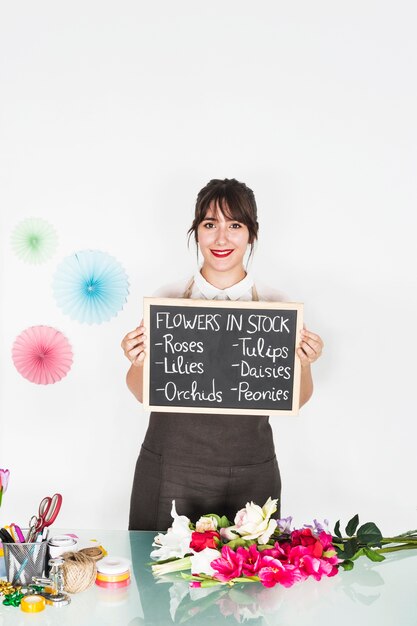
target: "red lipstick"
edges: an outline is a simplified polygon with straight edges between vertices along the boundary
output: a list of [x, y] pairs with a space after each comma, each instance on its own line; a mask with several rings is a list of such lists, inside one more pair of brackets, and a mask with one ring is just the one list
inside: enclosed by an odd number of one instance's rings
[[219, 250], [214, 250], [212, 249], [210, 250], [213, 255], [218, 258], [224, 258], [229, 256], [233, 251], [233, 249]]

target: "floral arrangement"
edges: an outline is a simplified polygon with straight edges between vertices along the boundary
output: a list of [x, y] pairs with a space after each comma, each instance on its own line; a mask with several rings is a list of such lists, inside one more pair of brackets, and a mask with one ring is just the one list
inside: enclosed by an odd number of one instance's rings
[[1, 506], [3, 494], [7, 490], [10, 473], [8, 469], [0, 469], [0, 506]]
[[379, 529], [372, 521], [359, 526], [359, 518], [356, 514], [348, 523], [345, 530], [347, 537], [343, 537], [340, 531], [340, 520], [336, 523], [333, 534], [329, 533], [327, 520], [322, 524], [317, 521], [300, 529], [291, 529], [292, 517], [278, 520], [271, 517], [277, 511], [277, 500], [268, 499], [262, 507], [250, 502], [237, 513], [233, 525], [226, 517], [215, 514], [204, 515], [194, 525], [186, 516], [178, 515], [173, 500], [172, 507], [173, 526], [164, 534], [160, 533], [154, 539], [151, 558], [158, 561], [152, 563], [152, 572], [158, 577], [177, 571], [193, 587], [209, 587], [217, 585], [233, 585], [237, 583], [261, 582], [264, 587], [273, 587], [278, 584], [287, 587], [311, 577], [317, 580], [336, 575], [341, 567], [347, 571], [353, 568], [355, 559], [363, 555], [374, 561], [383, 561], [385, 552], [417, 548], [417, 530], [407, 532], [392, 538], [384, 538]]

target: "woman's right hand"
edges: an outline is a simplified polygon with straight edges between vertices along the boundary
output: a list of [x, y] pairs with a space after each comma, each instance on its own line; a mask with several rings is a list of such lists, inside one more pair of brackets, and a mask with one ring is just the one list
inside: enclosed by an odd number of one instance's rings
[[139, 367], [143, 366], [143, 362], [146, 355], [147, 342], [146, 331], [142, 319], [140, 326], [126, 335], [120, 343], [125, 355], [134, 367]]

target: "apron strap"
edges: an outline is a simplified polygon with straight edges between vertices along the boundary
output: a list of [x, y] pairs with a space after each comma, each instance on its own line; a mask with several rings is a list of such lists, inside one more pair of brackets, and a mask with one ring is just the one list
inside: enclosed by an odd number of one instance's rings
[[191, 296], [192, 291], [194, 284], [194, 278], [193, 276], [187, 285], [182, 297], [186, 299], [189, 299]]

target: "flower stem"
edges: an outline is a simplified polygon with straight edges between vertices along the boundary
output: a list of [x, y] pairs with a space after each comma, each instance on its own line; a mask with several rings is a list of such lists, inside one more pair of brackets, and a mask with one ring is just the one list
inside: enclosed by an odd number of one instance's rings
[[399, 537], [387, 538], [382, 538], [381, 543], [407, 543], [416, 544], [416, 548], [417, 546], [417, 536], [415, 539], [414, 537], [398, 536]]
[[416, 549], [417, 545], [413, 544], [401, 544], [403, 545], [392, 546], [379, 549], [375, 549], [375, 552], [380, 553], [386, 553], [405, 550]]
[[184, 558], [175, 560], [164, 564], [160, 564], [152, 565], [152, 572], [157, 575], [161, 575], [173, 572], [191, 569], [191, 557], [186, 557]]

